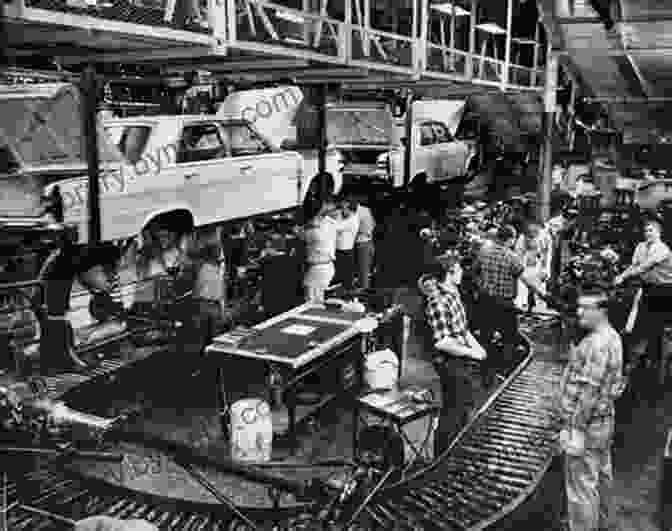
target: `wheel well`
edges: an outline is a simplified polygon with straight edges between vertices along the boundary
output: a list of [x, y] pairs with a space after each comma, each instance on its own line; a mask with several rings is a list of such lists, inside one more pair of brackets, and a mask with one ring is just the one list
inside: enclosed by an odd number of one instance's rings
[[195, 222], [192, 213], [185, 209], [181, 209], [159, 214], [151, 218], [145, 225], [143, 230], [151, 227], [158, 226], [166, 227], [179, 235], [184, 235], [192, 232], [195, 227]]

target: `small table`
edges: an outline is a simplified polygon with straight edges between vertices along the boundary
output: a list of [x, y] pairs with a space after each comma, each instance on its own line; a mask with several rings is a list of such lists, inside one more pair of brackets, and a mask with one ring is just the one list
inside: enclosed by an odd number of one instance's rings
[[431, 415], [438, 417], [441, 407], [438, 402], [431, 400], [417, 400], [418, 388], [402, 388], [400, 389], [367, 392], [356, 399], [353, 415], [353, 452], [357, 455], [359, 447], [358, 434], [361, 414], [365, 412], [390, 423], [399, 434], [414, 456], [413, 460], [407, 466], [411, 465], [419, 459], [427, 460], [425, 448], [412, 441], [404, 429], [407, 424]]

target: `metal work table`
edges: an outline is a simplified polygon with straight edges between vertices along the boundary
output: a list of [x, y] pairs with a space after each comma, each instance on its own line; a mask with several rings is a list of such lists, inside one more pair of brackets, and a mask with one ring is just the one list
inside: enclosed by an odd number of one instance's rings
[[321, 305], [307, 303], [270, 319], [250, 329], [237, 329], [216, 337], [206, 349], [207, 359], [216, 369], [219, 408], [223, 434], [228, 432], [228, 419], [229, 401], [226, 378], [225, 362], [238, 358], [257, 361], [264, 366], [265, 386], [271, 405], [278, 406], [281, 402], [287, 407], [289, 424], [287, 434], [290, 440], [292, 451], [296, 451], [297, 439], [297, 397], [301, 387], [309, 377], [329, 372], [330, 389], [323, 389], [325, 395], [305, 417], [316, 414], [316, 410], [346, 393], [355, 395], [361, 386], [363, 365], [362, 358], [368, 347], [369, 330], [364, 330], [362, 326], [366, 321], [366, 314], [343, 311], [338, 309], [328, 309]]

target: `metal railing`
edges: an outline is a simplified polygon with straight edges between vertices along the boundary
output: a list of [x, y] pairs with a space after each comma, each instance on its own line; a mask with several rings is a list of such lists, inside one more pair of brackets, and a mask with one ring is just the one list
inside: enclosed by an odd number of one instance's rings
[[367, 29], [363, 27], [353, 25], [350, 33], [351, 45], [351, 54], [349, 58], [352, 61], [365, 61], [414, 70], [418, 64], [415, 40], [410, 37], [374, 29]]
[[429, 42], [427, 45], [427, 55], [426, 70], [448, 74], [463, 75], [467, 76], [467, 69], [469, 53], [460, 50], [452, 49], [449, 47]]
[[284, 46], [299, 50], [315, 52], [345, 61], [347, 52], [346, 47], [347, 40], [344, 23], [325, 15], [314, 14], [270, 2], [258, 0], [233, 0], [235, 8], [230, 10], [235, 16], [234, 25], [229, 21], [228, 43], [243, 42], [252, 42]]
[[[212, 21], [210, 14], [215, 8], [214, 2], [210, 0], [191, 0], [192, 15], [181, 13], [176, 8], [177, 0], [24, 0], [13, 0], [8, 5], [8, 16], [16, 16], [20, 17], [25, 14], [24, 8], [35, 8], [75, 15], [84, 15], [119, 22], [125, 22], [169, 29], [183, 30], [203, 34], [212, 34]], [[200, 16], [195, 18], [196, 12], [200, 10]]]

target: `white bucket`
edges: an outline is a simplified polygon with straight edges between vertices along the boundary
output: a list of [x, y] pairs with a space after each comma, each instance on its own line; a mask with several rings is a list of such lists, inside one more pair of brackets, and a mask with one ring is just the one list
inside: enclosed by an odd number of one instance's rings
[[231, 458], [238, 461], [247, 462], [263, 462], [270, 461], [271, 457], [273, 432], [271, 411], [267, 402], [259, 399], [242, 399], [232, 405], [230, 411], [230, 436]]
[[364, 382], [371, 389], [393, 389], [397, 387], [399, 362], [398, 358], [392, 350], [385, 349], [368, 354], [365, 361]]

